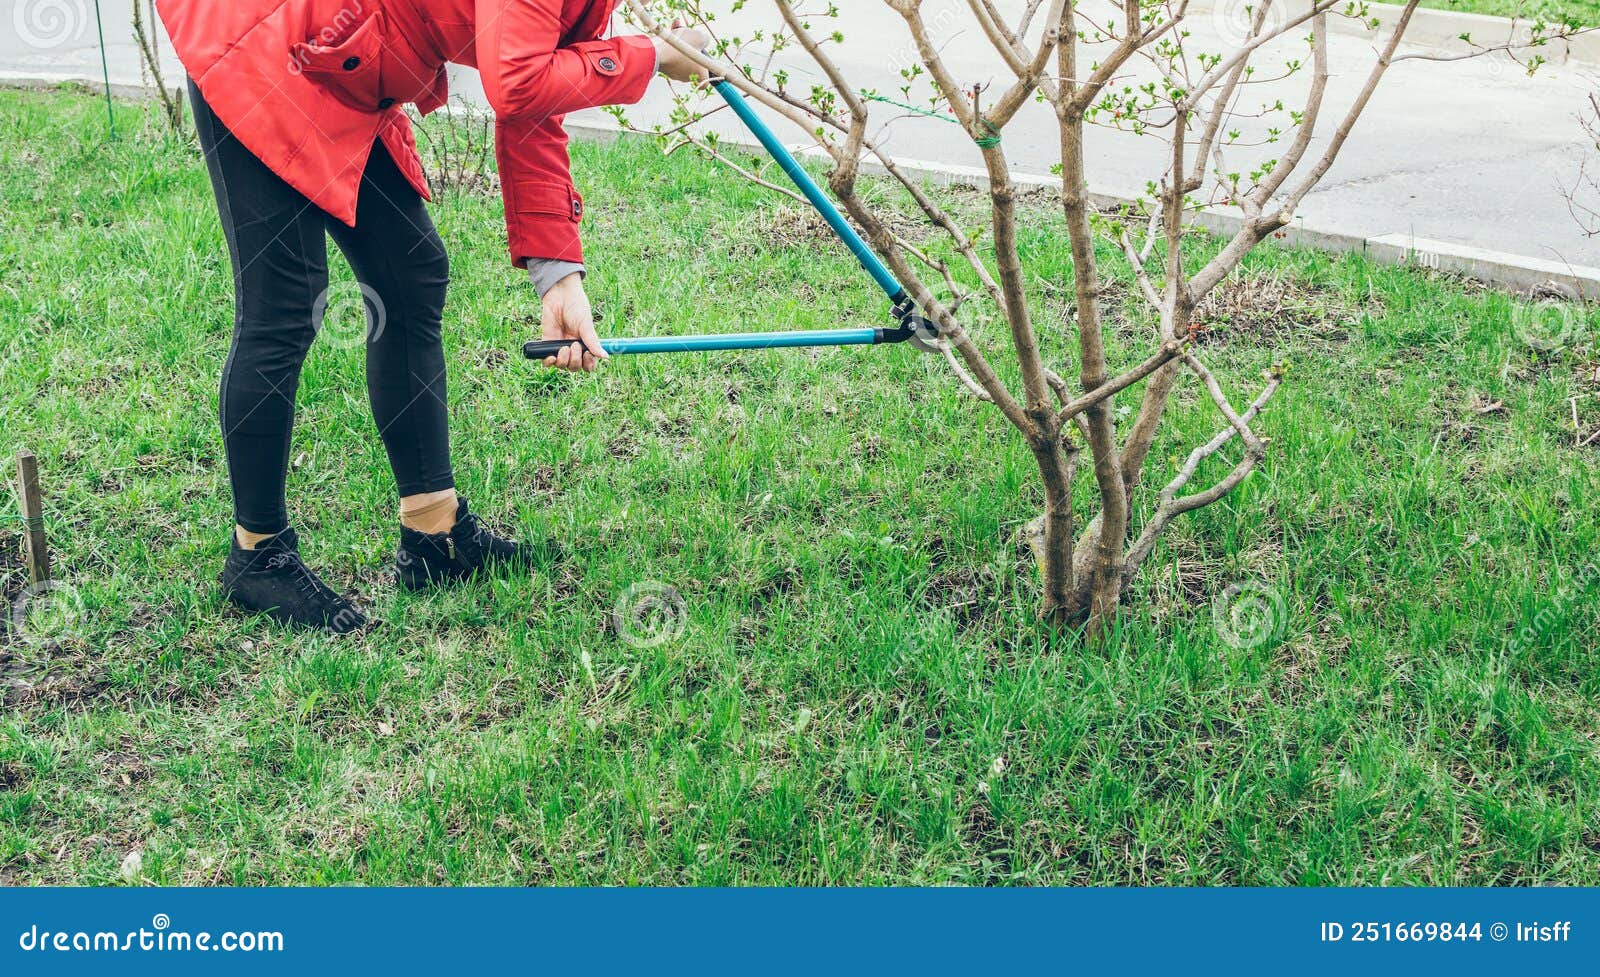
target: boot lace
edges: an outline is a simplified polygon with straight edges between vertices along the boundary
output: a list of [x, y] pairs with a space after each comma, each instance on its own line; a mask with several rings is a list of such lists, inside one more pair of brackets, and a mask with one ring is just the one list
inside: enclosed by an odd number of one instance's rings
[[285, 551], [277, 553], [270, 557], [267, 564], [268, 568], [275, 571], [288, 570], [295, 585], [306, 597], [318, 599], [325, 602], [344, 603], [343, 599], [323, 582], [305, 566], [298, 553]]
[[468, 530], [466, 537], [470, 544], [470, 550], [479, 557], [490, 556], [497, 558], [509, 558], [517, 552], [517, 544], [498, 535], [484, 524], [476, 514], [468, 512], [460, 522], [461, 528]]

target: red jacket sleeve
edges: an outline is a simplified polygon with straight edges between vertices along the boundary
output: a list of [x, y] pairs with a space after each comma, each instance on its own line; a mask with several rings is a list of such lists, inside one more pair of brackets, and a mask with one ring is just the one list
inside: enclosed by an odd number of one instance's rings
[[578, 226], [582, 216], [582, 200], [572, 183], [562, 120], [567, 112], [604, 105], [634, 103], [642, 97], [656, 67], [653, 43], [645, 37], [582, 40], [563, 46], [560, 0], [476, 0], [477, 34], [476, 59], [488, 100], [497, 115], [496, 146], [512, 261], [521, 268], [531, 256], [583, 261]]

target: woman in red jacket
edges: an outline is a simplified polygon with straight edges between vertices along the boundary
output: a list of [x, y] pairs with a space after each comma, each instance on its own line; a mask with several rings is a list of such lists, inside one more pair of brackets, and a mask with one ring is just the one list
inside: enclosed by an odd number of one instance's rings
[[[370, 310], [366, 352], [368, 397], [401, 495], [397, 577], [406, 588], [460, 580], [483, 568], [526, 563], [526, 550], [486, 529], [455, 491], [449, 451], [441, 323], [449, 262], [423, 202], [430, 197], [403, 103], [428, 113], [446, 102], [446, 63], [476, 66], [496, 117], [496, 147], [512, 263], [527, 270], [542, 296], [544, 338], [574, 340], [549, 366], [590, 372], [603, 356], [584, 289], [579, 227], [584, 205], [570, 178], [563, 116], [580, 108], [636, 102], [656, 72], [687, 81], [694, 66], [670, 47], [645, 37], [607, 37], [614, 0], [160, 0], [157, 6], [189, 77], [197, 128], [232, 261], [236, 305], [232, 345], [221, 377], [220, 410], [237, 523], [221, 583], [233, 604], [290, 623], [347, 633], [364, 625], [363, 615], [301, 562], [287, 513], [285, 486], [298, 378], [327, 300], [326, 235], [331, 235], [355, 272]], [[682, 38], [698, 48], [707, 40], [699, 31], [685, 30]]]

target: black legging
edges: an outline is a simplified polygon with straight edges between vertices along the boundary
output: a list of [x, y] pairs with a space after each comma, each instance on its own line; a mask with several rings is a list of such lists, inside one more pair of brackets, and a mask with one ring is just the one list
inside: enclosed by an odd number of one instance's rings
[[192, 82], [189, 86], [200, 145], [206, 159], [232, 261], [235, 300], [234, 339], [221, 378], [220, 409], [237, 524], [254, 533], [276, 533], [288, 527], [285, 487], [300, 370], [320, 326], [317, 317], [327, 305], [328, 272], [325, 234], [331, 234], [362, 285], [370, 323], [365, 340], [368, 396], [401, 496], [453, 488], [447, 428], [446, 371], [441, 339], [441, 320], [449, 273], [447, 255], [422, 201], [379, 142], [374, 144], [359, 190], [356, 227], [351, 228], [324, 212], [267, 168], [218, 121]]

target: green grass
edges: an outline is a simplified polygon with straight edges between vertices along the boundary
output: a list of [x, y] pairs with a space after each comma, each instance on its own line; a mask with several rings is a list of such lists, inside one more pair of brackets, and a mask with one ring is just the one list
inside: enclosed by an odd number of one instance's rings
[[[1517, 19], [1526, 22], [1543, 21], [1550, 24], [1557, 24], [1570, 20], [1585, 26], [1600, 26], [1600, 0], [1421, 0], [1421, 7]], [[1480, 43], [1489, 44], [1492, 39], [1485, 37], [1476, 37]], [[1503, 38], [1493, 38], [1493, 43], [1503, 42]]]
[[[137, 848], [146, 881], [169, 883], [1108, 883], [1159, 884], [1600, 883], [1599, 652], [1596, 495], [1600, 447], [1576, 448], [1569, 396], [1587, 433], [1600, 424], [1593, 345], [1539, 354], [1511, 329], [1532, 307], [1507, 295], [1352, 258], [1267, 248], [1253, 257], [1211, 317], [1204, 355], [1238, 398], [1281, 358], [1293, 371], [1257, 428], [1273, 440], [1268, 461], [1236, 495], [1181, 522], [1133, 586], [1120, 631], [1096, 650], [1033, 623], [1037, 587], [1016, 531], [1041, 505], [1028, 455], [995, 411], [965, 398], [938, 359], [904, 348], [620, 359], [591, 379], [553, 375], [505, 355], [534, 332], [535, 295], [505, 264], [498, 199], [450, 194], [434, 208], [456, 275], [446, 315], [456, 465], [464, 494], [495, 521], [543, 544], [536, 573], [418, 597], [397, 593], [385, 570], [395, 534], [393, 487], [365, 404], [360, 351], [317, 346], [301, 387], [291, 502], [310, 562], [363, 595], [381, 625], [357, 641], [287, 633], [229, 611], [213, 585], [230, 524], [213, 389], [232, 324], [228, 263], [202, 166], [189, 146], [130, 137], [138, 111], [124, 106], [120, 140], [104, 141], [104, 105], [79, 95], [0, 92], [0, 449], [28, 445], [42, 458], [60, 566], [85, 603], [73, 636], [49, 650], [13, 641], [0, 652], [0, 883], [108, 883]], [[591, 292], [615, 333], [878, 324], [885, 304], [843, 251], [792, 206], [685, 155], [630, 143], [573, 147], [586, 199]], [[646, 580], [677, 587], [685, 606], [682, 635], [648, 648], [621, 641], [609, 619], [619, 595]], [[1252, 580], [1280, 593], [1287, 613], [1274, 640], [1235, 649], [1213, 626], [1213, 596]], [[1070, 261], [1057, 216], [1039, 204], [1022, 241], [1040, 304], [1059, 312]], [[1189, 386], [1178, 397], [1147, 481], [1159, 486], [1219, 420]], [[1117, 362], [1132, 362], [1147, 328], [1124, 285], [1112, 298]], [[12, 523], [0, 525], [8, 595], [18, 587]], [[1054, 363], [1068, 365], [1060, 316], [1044, 322]], [[952, 189], [944, 196], [976, 220], [979, 202]]]
[[[1600, 0], [1420, 0], [1421, 7], [1517, 19], [1526, 22], [1542, 20], [1552, 25], [1571, 20], [1586, 26], [1600, 25]], [[1478, 37], [1473, 39], [1486, 44], [1491, 43], [1488, 37]], [[1494, 38], [1494, 43], [1502, 42], [1504, 38]]]

